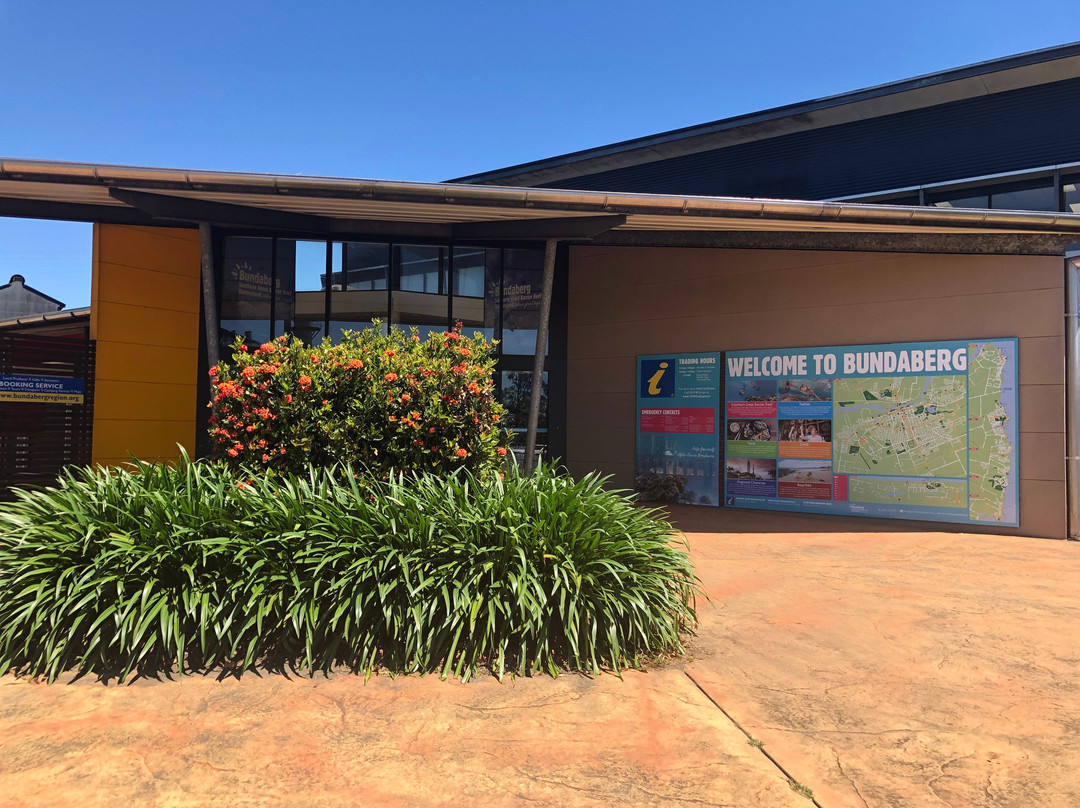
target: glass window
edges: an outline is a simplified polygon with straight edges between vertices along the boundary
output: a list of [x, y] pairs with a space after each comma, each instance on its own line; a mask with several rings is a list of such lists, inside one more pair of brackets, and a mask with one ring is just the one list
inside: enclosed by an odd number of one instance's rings
[[495, 339], [500, 293], [500, 249], [455, 247], [453, 253], [453, 320], [462, 322], [462, 331], [470, 336], [479, 330], [489, 342]]
[[991, 195], [991, 205], [993, 209], [1034, 211], [1056, 211], [1057, 207], [1053, 185], [1049, 179], [1039, 184], [994, 190]]
[[345, 289], [357, 291], [388, 290], [389, 264], [389, 245], [385, 244], [351, 242], [344, 244], [345, 252], [344, 258], [345, 276], [343, 280]]
[[425, 339], [430, 332], [446, 330], [449, 324], [449, 297], [447, 293], [449, 277], [449, 261], [446, 247], [428, 246], [395, 245], [393, 249], [392, 266], [394, 280], [391, 301], [390, 322], [407, 330], [416, 326], [421, 339]]
[[950, 195], [931, 197], [931, 205], [939, 207], [964, 208], [973, 208], [986, 209], [990, 207], [989, 194], [968, 190], [963, 191], [957, 191]]
[[978, 188], [942, 192], [931, 196], [931, 204], [940, 207], [969, 208], [1032, 211], [1053, 211], [1058, 209], [1051, 178], [1020, 184], [1001, 184]]
[[221, 267], [220, 331], [221, 353], [226, 357], [236, 336], [242, 337], [250, 349], [270, 340], [271, 281], [273, 268], [273, 240], [268, 237], [228, 237], [224, 240]]
[[1064, 207], [1063, 208], [1065, 212], [1076, 213], [1080, 213], [1080, 175], [1075, 175], [1062, 178], [1062, 187]]
[[530, 355], [535, 354], [542, 287], [543, 251], [534, 249], [505, 249], [503, 253], [502, 318], [502, 353], [512, 355]]
[[275, 331], [294, 335], [306, 344], [313, 344], [325, 337], [327, 278], [327, 243], [322, 241], [279, 239], [278, 264], [282, 295], [292, 294], [292, 305], [284, 307], [282, 313], [275, 316]]
[[345, 330], [358, 331], [372, 327], [372, 320], [376, 318], [382, 320], [384, 332], [388, 313], [388, 283], [390, 264], [390, 245], [382, 244], [350, 242], [334, 244], [333, 249], [339, 256], [340, 270], [335, 269], [331, 292], [329, 336], [332, 340], [338, 339]]
[[[509, 430], [523, 434], [527, 430], [529, 406], [531, 397], [532, 371], [502, 371], [500, 382], [500, 401], [507, 410], [503, 425]], [[542, 376], [541, 402], [538, 424], [538, 443], [545, 443], [548, 429], [548, 373], [544, 372]]]
[[446, 294], [448, 266], [445, 247], [399, 245], [394, 247], [394, 266], [396, 279], [395, 290], [433, 294]]
[[900, 206], [920, 206], [920, 199], [918, 194], [904, 196], [896, 197], [883, 200], [868, 201], [867, 204], [895, 205]]

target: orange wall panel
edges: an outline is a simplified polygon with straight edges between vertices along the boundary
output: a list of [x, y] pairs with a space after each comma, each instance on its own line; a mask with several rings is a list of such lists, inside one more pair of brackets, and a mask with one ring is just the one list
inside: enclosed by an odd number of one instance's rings
[[91, 336], [97, 343], [97, 362], [93, 462], [107, 464], [128, 461], [132, 455], [145, 460], [168, 460], [178, 457], [178, 444], [194, 454], [195, 426], [198, 409], [197, 390], [201, 262], [198, 231], [180, 229], [98, 224], [94, 225]]

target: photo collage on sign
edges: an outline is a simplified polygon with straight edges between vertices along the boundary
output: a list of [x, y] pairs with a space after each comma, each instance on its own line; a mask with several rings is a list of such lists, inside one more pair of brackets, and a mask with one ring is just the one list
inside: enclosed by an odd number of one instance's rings
[[725, 386], [726, 416], [726, 490], [729, 495], [825, 500], [832, 500], [832, 395], [831, 380], [810, 378], [744, 379], [728, 377]]
[[724, 505], [728, 507], [954, 522], [992, 522], [1003, 525], [1018, 525], [1017, 339], [1016, 338], [736, 351], [725, 352], [723, 446], [725, 454]]

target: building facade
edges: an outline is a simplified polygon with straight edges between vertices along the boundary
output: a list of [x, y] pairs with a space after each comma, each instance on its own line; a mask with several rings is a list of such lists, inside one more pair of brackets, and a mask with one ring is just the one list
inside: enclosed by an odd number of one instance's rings
[[[0, 160], [0, 214], [94, 222], [91, 332], [95, 350], [93, 460], [106, 465], [204, 450], [209, 361], [238, 341], [254, 344], [285, 333], [310, 343], [378, 322], [430, 332], [458, 322], [499, 342], [496, 384], [511, 413], [510, 427], [522, 430], [544, 301], [545, 255], [553, 256], [550, 328], [543, 356], [545, 398], [540, 440], [576, 474], [600, 470], [622, 489], [635, 486], [641, 425], [639, 358], [828, 346], [1015, 340], [1011, 457], [1007, 485], [1020, 494], [1017, 519], [963, 525], [968, 529], [1062, 538], [1080, 529], [1069, 465], [1076, 437], [1066, 405], [1078, 375], [1074, 366], [1076, 265], [1067, 258], [1069, 245], [1080, 241], [1080, 215], [1073, 214], [1077, 139], [1061, 135], [1080, 119], [1080, 96], [1067, 91], [1080, 77], [1080, 48], [1069, 46], [777, 111], [444, 183], [409, 183]], [[1018, 114], [1023, 104], [1047, 118], [1028, 142], [991, 122]], [[969, 142], [966, 151], [939, 134], [946, 120], [959, 121]], [[673, 468], [682, 476], [702, 474], [717, 464], [702, 456]], [[712, 448], [720, 452], [726, 413], [714, 408]], [[963, 173], [1002, 169], [991, 179]], [[739, 195], [799, 197], [785, 202]], [[898, 143], [923, 139], [909, 154]], [[935, 158], [930, 140], [944, 141]]]

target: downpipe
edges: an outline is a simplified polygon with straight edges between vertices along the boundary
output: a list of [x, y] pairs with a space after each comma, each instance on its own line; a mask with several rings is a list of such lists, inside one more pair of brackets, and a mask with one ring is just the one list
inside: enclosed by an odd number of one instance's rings
[[1080, 437], [1077, 427], [1080, 422], [1080, 325], [1077, 318], [1080, 313], [1080, 256], [1077, 249], [1066, 252], [1065, 264], [1066, 300], [1065, 325], [1066, 343], [1066, 477], [1068, 518], [1067, 535], [1070, 540], [1080, 539]]

